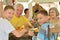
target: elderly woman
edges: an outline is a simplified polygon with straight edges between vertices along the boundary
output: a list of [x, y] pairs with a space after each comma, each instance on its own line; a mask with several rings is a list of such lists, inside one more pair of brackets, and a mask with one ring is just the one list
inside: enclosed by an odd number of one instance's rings
[[[58, 16], [59, 16], [59, 13], [57, 8], [55, 7], [50, 8], [49, 10], [50, 22], [51, 23], [56, 27], [59, 27], [60, 25], [60, 20]], [[57, 33], [55, 33], [55, 39], [57, 39]]]

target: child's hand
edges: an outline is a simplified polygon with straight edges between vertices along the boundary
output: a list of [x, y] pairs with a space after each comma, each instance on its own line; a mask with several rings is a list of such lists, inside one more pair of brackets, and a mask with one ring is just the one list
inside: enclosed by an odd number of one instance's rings
[[34, 28], [33, 30], [34, 32], [38, 32], [40, 30], [38, 28]]
[[28, 31], [28, 35], [30, 36], [33, 36], [34, 34], [34, 32], [32, 31]]

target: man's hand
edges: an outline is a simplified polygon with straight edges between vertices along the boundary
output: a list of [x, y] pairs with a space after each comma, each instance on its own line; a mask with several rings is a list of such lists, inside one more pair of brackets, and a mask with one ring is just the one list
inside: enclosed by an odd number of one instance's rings
[[24, 28], [20, 30], [16, 30], [12, 31], [13, 35], [15, 35], [17, 37], [21, 37], [28, 31]]

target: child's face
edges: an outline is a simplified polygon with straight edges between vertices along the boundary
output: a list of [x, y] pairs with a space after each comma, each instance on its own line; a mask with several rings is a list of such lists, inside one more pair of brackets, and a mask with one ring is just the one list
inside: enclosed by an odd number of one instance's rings
[[26, 14], [29, 18], [29, 10], [28, 11], [27, 9]]
[[56, 11], [52, 9], [51, 11], [50, 9], [50, 16], [51, 18], [55, 18], [56, 16]]
[[37, 14], [37, 21], [39, 25], [41, 25], [47, 21], [48, 19], [48, 17], [42, 14]]
[[6, 19], [10, 20], [12, 18], [14, 14], [14, 10], [12, 9], [6, 9], [8, 10], [4, 11], [3, 15]]

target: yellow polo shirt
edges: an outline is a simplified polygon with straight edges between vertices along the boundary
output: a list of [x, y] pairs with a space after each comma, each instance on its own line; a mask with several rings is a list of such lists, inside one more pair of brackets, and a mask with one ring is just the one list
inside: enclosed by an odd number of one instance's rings
[[12, 19], [10, 21], [11, 23], [14, 27], [15, 28], [19, 27], [17, 26], [21, 27], [26, 23], [28, 23], [30, 26], [31, 24], [28, 19], [24, 16], [17, 17], [14, 15]]

